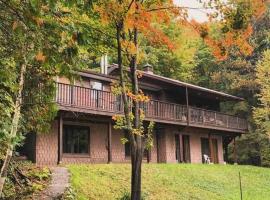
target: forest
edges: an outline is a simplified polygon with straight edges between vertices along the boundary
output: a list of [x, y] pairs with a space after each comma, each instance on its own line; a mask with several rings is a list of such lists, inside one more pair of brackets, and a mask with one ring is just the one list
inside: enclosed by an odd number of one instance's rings
[[[16, 151], [23, 143], [26, 134], [30, 132], [47, 132], [50, 128], [50, 123], [55, 117], [57, 113], [57, 107], [52, 102], [55, 92], [54, 77], [66, 75], [70, 79], [74, 78], [74, 71], [81, 69], [98, 70], [101, 56], [106, 54], [109, 58], [109, 63], [116, 63], [124, 68], [135, 66], [130, 69], [141, 69], [147, 63], [152, 65], [156, 74], [242, 97], [245, 101], [238, 103], [226, 103], [221, 106], [223, 112], [240, 116], [248, 119], [249, 127], [249, 132], [236, 139], [237, 153], [237, 163], [242, 164], [270, 167], [270, 20], [270, 4], [266, 1], [228, 0], [226, 4], [219, 0], [201, 1], [203, 6], [213, 9], [207, 22], [199, 23], [188, 18], [188, 7], [175, 6], [172, 0], [131, 1], [123, 0], [112, 0], [108, 1], [90, 0], [55, 1], [45, 0], [13, 1], [0, 0], [0, 132], [0, 147], [1, 178], [6, 176], [9, 162]], [[136, 88], [130, 89], [134, 95], [140, 95]], [[232, 147], [228, 158], [233, 162]], [[120, 90], [125, 93], [124, 86], [119, 83]], [[133, 129], [140, 129], [136, 122]], [[31, 104], [26, 98], [31, 96]]]

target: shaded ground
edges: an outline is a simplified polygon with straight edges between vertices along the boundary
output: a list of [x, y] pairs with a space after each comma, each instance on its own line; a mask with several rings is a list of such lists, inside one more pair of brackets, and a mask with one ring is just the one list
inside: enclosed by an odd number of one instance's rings
[[[270, 169], [249, 166], [225, 165], [176, 164], [143, 164], [143, 173], [142, 188], [145, 199], [166, 200], [174, 200], [178, 199], [189, 200], [187, 199], [204, 200], [208, 199], [215, 200], [219, 200], [240, 199], [239, 180], [238, 173], [241, 171], [243, 191], [243, 199], [248, 200], [265, 200], [270, 199]], [[71, 173], [71, 183], [73, 188], [77, 195], [77, 199], [118, 199], [122, 197], [129, 191], [130, 179], [130, 164], [97, 164], [95, 165], [69, 165], [68, 167]]]

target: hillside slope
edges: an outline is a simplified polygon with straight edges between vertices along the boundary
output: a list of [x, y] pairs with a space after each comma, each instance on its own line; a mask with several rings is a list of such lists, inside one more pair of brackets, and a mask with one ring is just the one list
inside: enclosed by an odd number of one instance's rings
[[[242, 178], [243, 199], [262, 200], [270, 199], [270, 169], [249, 166], [225, 165], [176, 164], [143, 164], [143, 175], [142, 188], [145, 199], [158, 200], [172, 200], [181, 199], [185, 200], [189, 199], [202, 200], [219, 200], [240, 199], [239, 180], [239, 170]], [[77, 199], [119, 199], [125, 195], [129, 189], [130, 181], [130, 165], [126, 164], [97, 164], [93, 165], [69, 165], [68, 167], [72, 175], [71, 180], [73, 188], [77, 195]]]

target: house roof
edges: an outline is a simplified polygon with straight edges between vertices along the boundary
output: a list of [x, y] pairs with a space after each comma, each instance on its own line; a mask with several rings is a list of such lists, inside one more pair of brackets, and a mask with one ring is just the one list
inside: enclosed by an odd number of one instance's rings
[[210, 89], [203, 87], [188, 83], [173, 79], [158, 75], [154, 74], [152, 74], [142, 71], [143, 72], [143, 76], [150, 78], [151, 78], [164, 82], [172, 84], [183, 87], [185, 87], [196, 90], [204, 92], [211, 93], [218, 96], [222, 96], [224, 98], [228, 100], [236, 100], [241, 101], [245, 100], [243, 98], [232, 95], [222, 92]]
[[[222, 92], [210, 89], [192, 84], [173, 79], [158, 75], [150, 73], [145, 72], [140, 70], [143, 74], [143, 77], [156, 80], [165, 83], [171, 84], [175, 86], [185, 87], [189, 89], [191, 89], [195, 91], [208, 93], [213, 95], [217, 97], [217, 98], [221, 98], [225, 100], [234, 100], [241, 101], [245, 100], [243, 98], [232, 95]], [[117, 79], [115, 76], [103, 74], [96, 72], [88, 70], [82, 70], [78, 72], [79, 75], [87, 77], [105, 81], [112, 82], [112, 81]], [[110, 73], [119, 67], [113, 66], [111, 71], [109, 68], [108, 72]]]

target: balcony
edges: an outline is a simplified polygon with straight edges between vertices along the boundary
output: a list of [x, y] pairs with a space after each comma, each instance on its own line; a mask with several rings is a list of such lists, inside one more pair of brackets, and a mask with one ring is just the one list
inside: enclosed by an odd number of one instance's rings
[[[214, 111], [206, 110], [194, 107], [172, 103], [154, 100], [151, 100], [146, 103], [141, 103], [140, 107], [144, 110], [146, 120], [151, 120], [157, 122], [165, 123], [204, 128], [234, 132], [243, 133], [247, 132], [247, 120], [234, 116]], [[101, 115], [112, 116], [115, 114], [123, 114], [123, 104], [120, 96], [116, 96], [110, 92], [91, 89], [89, 88], [83, 87], [60, 83], [56, 83], [56, 98], [55, 100], [58, 105], [60, 110], [63, 110], [88, 113]]]

